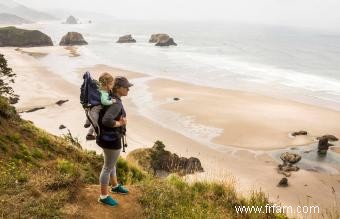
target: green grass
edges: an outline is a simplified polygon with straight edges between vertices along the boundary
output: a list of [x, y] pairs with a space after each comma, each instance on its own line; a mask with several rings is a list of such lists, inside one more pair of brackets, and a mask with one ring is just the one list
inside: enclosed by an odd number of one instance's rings
[[42, 159], [44, 158], [44, 154], [42, 150], [43, 149], [38, 148], [34, 148], [31, 150], [31, 154], [33, 158], [38, 159]]
[[268, 200], [263, 193], [255, 193], [249, 198], [239, 197], [236, 192], [234, 186], [229, 184], [220, 184], [204, 182], [198, 182], [191, 184], [189, 184], [176, 175], [171, 175], [165, 180], [157, 180], [153, 179], [148, 181], [144, 181], [140, 186], [142, 193], [140, 197], [140, 202], [143, 207], [145, 215], [149, 218], [202, 218], [283, 218], [287, 218], [286, 216], [277, 214], [237, 214], [234, 206], [245, 205], [264, 206], [268, 203]]
[[32, 167], [29, 165], [23, 166], [23, 165], [22, 161], [18, 161], [14, 159], [12, 160], [4, 161], [0, 161], [0, 198], [2, 194], [3, 195], [9, 195], [14, 194], [12, 195], [20, 194], [21, 191], [22, 193], [22, 188], [25, 186], [29, 179], [29, 174]]
[[[69, 138], [53, 136], [36, 127], [30, 122], [22, 120], [15, 114], [15, 110], [10, 106], [0, 96], [0, 198], [0, 218], [63, 218], [63, 213], [62, 208], [68, 203], [76, 201], [80, 191], [87, 184], [98, 184], [98, 179], [103, 163], [103, 156], [97, 154], [93, 151], [82, 150], [70, 134]], [[127, 184], [134, 183], [143, 179], [145, 176], [141, 171], [121, 158], [118, 162], [119, 170], [117, 174], [122, 183]]]
[[47, 149], [52, 147], [51, 139], [48, 136], [44, 135], [40, 135], [38, 139], [37, 138], [37, 142], [38, 146], [42, 147], [43, 149]]
[[125, 159], [119, 158], [117, 163], [117, 167], [116, 169], [117, 173], [117, 177], [122, 184], [132, 184], [141, 181], [146, 178], [146, 174], [142, 172], [139, 168], [133, 165], [128, 163]]
[[5, 136], [1, 136], [0, 134], [0, 150], [5, 153], [8, 151], [9, 147], [7, 143], [7, 139], [6, 141]]
[[76, 166], [73, 162], [63, 159], [58, 159], [57, 162], [57, 167], [60, 173], [72, 175], [75, 174], [76, 170]]
[[16, 143], [14, 144], [19, 144], [21, 141], [20, 137], [21, 137], [19, 133], [12, 133], [11, 135], [7, 135], [8, 140], [11, 142]]
[[[65, 205], [76, 201], [80, 190], [87, 184], [97, 184], [99, 175], [103, 164], [103, 156], [91, 151], [84, 150], [72, 139], [59, 137], [49, 134], [42, 130], [37, 128], [30, 122], [21, 120], [15, 113], [14, 109], [6, 105], [0, 97], [0, 197], [0, 218], [61, 218], [65, 216], [62, 210]], [[237, 215], [234, 209], [235, 205], [264, 205], [268, 203], [267, 198], [261, 193], [255, 193], [249, 198], [238, 197], [233, 185], [198, 182], [190, 185], [177, 176], [173, 175], [166, 180], [162, 180], [154, 178], [142, 171], [132, 163], [120, 158], [117, 163], [117, 177], [121, 184], [132, 184], [136, 183], [140, 196], [139, 200], [143, 208], [144, 213], [147, 218], [280, 218], [279, 215]], [[150, 163], [149, 157], [142, 161], [142, 166]]]
[[[16, 112], [15, 108], [10, 105], [8, 99], [1, 96], [0, 97], [0, 118], [2, 117], [6, 119], [11, 119], [15, 120], [19, 118], [19, 117]], [[1, 125], [1, 121], [0, 119], [0, 123]]]

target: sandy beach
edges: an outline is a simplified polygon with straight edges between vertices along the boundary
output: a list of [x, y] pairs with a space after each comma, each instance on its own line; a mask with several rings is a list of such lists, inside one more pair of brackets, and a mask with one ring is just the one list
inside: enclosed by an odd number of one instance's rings
[[[339, 204], [340, 196], [335, 196], [332, 187], [336, 192], [340, 191], [340, 176], [339, 172], [333, 174], [302, 169], [293, 173], [289, 180], [289, 187], [285, 188], [276, 187], [283, 175], [277, 173], [278, 160], [269, 155], [266, 151], [310, 144], [317, 144], [315, 137], [330, 133], [340, 138], [340, 112], [316, 106], [309, 105], [287, 100], [283, 100], [246, 92], [228, 90], [199, 86], [167, 79], [152, 78], [143, 84], [152, 95], [152, 100], [163, 110], [190, 117], [196, 123], [222, 130], [220, 134], [212, 139], [212, 143], [219, 146], [215, 148], [211, 148], [206, 144], [170, 128], [141, 114], [134, 101], [133, 96], [140, 85], [138, 82], [131, 90], [131, 95], [123, 99], [128, 115], [128, 141], [129, 145], [127, 152], [140, 147], [151, 147], [156, 140], [160, 140], [164, 142], [168, 150], [182, 156], [194, 156], [200, 159], [206, 172], [189, 176], [187, 180], [206, 180], [235, 181], [238, 191], [248, 194], [252, 189], [261, 190], [267, 193], [272, 201], [292, 206], [311, 204], [320, 206], [321, 210], [333, 207], [336, 200]], [[92, 141], [85, 141], [86, 130], [83, 126], [85, 119], [85, 115], [79, 101], [79, 85], [69, 82], [52, 70], [41, 64], [40, 57], [51, 54], [76, 58], [83, 55], [75, 48], [52, 47], [24, 48], [20, 50], [13, 48], [1, 48], [0, 52], [4, 54], [10, 66], [17, 75], [16, 82], [13, 87], [15, 91], [20, 97], [20, 101], [16, 106], [17, 110], [21, 111], [35, 107], [47, 107], [31, 113], [20, 113], [22, 118], [33, 121], [37, 126], [57, 135], [65, 134], [67, 130], [59, 130], [59, 125], [63, 124], [79, 139], [84, 148], [101, 152], [100, 148]], [[146, 73], [134, 72], [99, 64], [92, 66], [80, 66], [76, 73], [79, 78], [86, 71], [90, 71], [95, 78], [104, 71], [116, 75], [122, 75], [128, 77], [134, 83], [141, 79], [151, 77]], [[308, 132], [307, 136], [291, 137], [290, 132], [304, 130]], [[59, 100], [69, 100], [60, 107], [54, 103]], [[339, 171], [339, 166], [334, 165], [332, 169]], [[178, 102], [172, 99], [178, 97]], [[334, 142], [338, 147], [340, 142]]]
[[[252, 149], [266, 149], [283, 148], [289, 146], [305, 145], [313, 142], [316, 137], [329, 133], [336, 135], [340, 135], [340, 128], [338, 124], [340, 120], [340, 115], [339, 111], [335, 111], [296, 102], [276, 99], [271, 97], [257, 95], [252, 93], [211, 88], [168, 80], [160, 79], [154, 80], [149, 83], [150, 90], [156, 101], [163, 101], [170, 98], [177, 97], [181, 100], [168, 103], [162, 104], [163, 109], [177, 112], [186, 115], [193, 116], [197, 122], [206, 125], [223, 129], [223, 133], [212, 141], [222, 145]], [[309, 134], [305, 136], [289, 137], [290, 133], [301, 130], [306, 130]]]

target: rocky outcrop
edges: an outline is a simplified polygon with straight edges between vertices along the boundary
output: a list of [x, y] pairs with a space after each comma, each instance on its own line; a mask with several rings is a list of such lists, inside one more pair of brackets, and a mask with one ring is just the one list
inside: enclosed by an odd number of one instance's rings
[[293, 131], [292, 136], [303, 135], [307, 135], [308, 134], [307, 131], [297, 131], [299, 132], [294, 132]]
[[158, 161], [154, 162], [153, 162], [152, 166], [155, 171], [160, 170], [162, 170], [168, 172], [175, 172], [183, 174], [189, 174], [197, 172], [202, 172], [203, 170], [199, 159], [194, 157], [187, 158], [183, 157], [180, 157], [176, 154], [172, 154], [168, 151], [164, 151], [160, 156]]
[[330, 141], [338, 141], [338, 138], [333, 135], [324, 135], [322, 136], [317, 138], [318, 141], [319, 139], [318, 146], [318, 154], [321, 155], [326, 155], [328, 150], [330, 146], [334, 146], [331, 144], [327, 142]]
[[280, 158], [284, 163], [285, 164], [294, 164], [300, 161], [301, 160], [301, 156], [297, 154], [286, 152], [282, 154], [281, 154]]
[[317, 138], [317, 140], [326, 139], [328, 139], [328, 141], [338, 141], [338, 138], [333, 135], [324, 135], [322, 136]]
[[61, 46], [65, 46], [82, 45], [87, 45], [88, 43], [86, 42], [81, 34], [76, 32], [68, 32], [61, 40], [59, 44]]
[[151, 148], [133, 151], [127, 157], [128, 160], [135, 162], [144, 169], [152, 173], [157, 175], [157, 172], [163, 171], [169, 173], [189, 174], [197, 172], [202, 172], [203, 170], [201, 163], [199, 159], [194, 157], [187, 158], [183, 157], [180, 157], [176, 154], [172, 154], [171, 152], [164, 150], [165, 146], [162, 142], [156, 141], [153, 147]]
[[327, 154], [327, 152], [330, 146], [332, 146], [332, 144], [329, 144], [328, 141], [330, 139], [326, 138], [320, 138], [318, 144], [318, 153], [319, 155], [323, 155]]
[[0, 28], [0, 47], [26, 47], [47, 46], [53, 46], [53, 44], [51, 38], [47, 35], [37, 30], [29, 30], [19, 29], [11, 26], [9, 27]]
[[131, 37], [133, 36], [129, 35], [123, 35], [125, 36], [121, 36], [117, 42], [118, 43], [136, 43], [136, 40]]
[[279, 164], [278, 167], [278, 173], [285, 175], [287, 177], [291, 176], [291, 171], [298, 171], [299, 169], [300, 168], [294, 165], [294, 164], [298, 163], [301, 159], [301, 156], [297, 154], [286, 152], [282, 154], [281, 155], [280, 157], [283, 162], [283, 164]]
[[171, 38], [167, 39], [161, 40], [154, 45], [156, 46], [161, 46], [161, 47], [165, 46], [169, 46], [173, 45], [176, 46], [178, 45], [174, 42], [173, 38]]
[[168, 34], [152, 34], [149, 40], [149, 43], [157, 43], [159, 39], [159, 38], [163, 37], [164, 38], [170, 38]]
[[172, 38], [167, 34], [152, 34], [149, 40], [149, 43], [155, 43], [155, 46], [169, 46], [173, 45], [176, 46], [178, 45], [174, 42], [173, 38]]
[[24, 112], [28, 113], [37, 111], [38, 110], [45, 109], [45, 107], [35, 107], [30, 109], [29, 109], [25, 111]]
[[66, 102], [70, 101], [68, 100], [60, 100], [55, 103], [56, 104], [60, 106]]
[[69, 16], [66, 21], [65, 24], [78, 24], [77, 19], [75, 17], [71, 16]]
[[285, 177], [281, 179], [277, 186], [282, 187], [287, 187], [288, 185], [288, 179]]

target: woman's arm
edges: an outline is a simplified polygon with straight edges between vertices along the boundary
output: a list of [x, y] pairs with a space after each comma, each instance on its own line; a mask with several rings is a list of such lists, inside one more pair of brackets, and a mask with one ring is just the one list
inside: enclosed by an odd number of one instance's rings
[[118, 121], [115, 121], [115, 119], [118, 115], [120, 112], [122, 108], [120, 104], [116, 103], [114, 103], [107, 109], [102, 119], [102, 123], [104, 126], [111, 127], [117, 127]]

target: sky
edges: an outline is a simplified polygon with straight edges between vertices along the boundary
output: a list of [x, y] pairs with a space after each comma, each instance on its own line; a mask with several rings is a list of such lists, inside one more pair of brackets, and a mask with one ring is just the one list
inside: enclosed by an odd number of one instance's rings
[[217, 20], [246, 22], [302, 26], [312, 26], [340, 28], [340, 0], [208, 0], [173, 0], [169, 1], [159, 0], [60, 0], [56, 1], [48, 0], [15, 0], [17, 2], [33, 8], [42, 10], [49, 9], [66, 9], [92, 11], [111, 15], [116, 18], [145, 19], [186, 20]]

